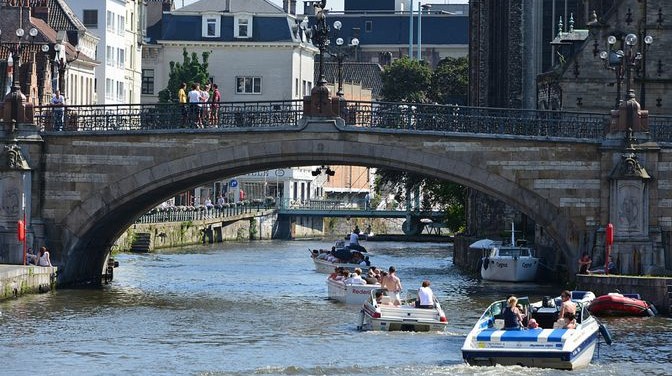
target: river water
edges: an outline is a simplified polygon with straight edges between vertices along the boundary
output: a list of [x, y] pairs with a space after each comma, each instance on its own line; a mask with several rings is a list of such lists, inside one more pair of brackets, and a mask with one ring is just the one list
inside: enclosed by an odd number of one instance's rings
[[[423, 279], [430, 279], [435, 293], [440, 299], [449, 320], [448, 330], [442, 333], [360, 332], [356, 330], [359, 308], [326, 300], [326, 275], [315, 273], [308, 248], [328, 248], [331, 244], [315, 241], [263, 241], [250, 243], [225, 243], [209, 247], [142, 255], [121, 253], [114, 281], [100, 290], [64, 290], [0, 302], [0, 375], [401, 375], [498, 375], [505, 372], [514, 375], [555, 375], [558, 371], [507, 367], [469, 367], [463, 363], [460, 349], [467, 333], [490, 301], [514, 294], [537, 300], [546, 295], [558, 296], [561, 287], [551, 285], [490, 283], [465, 275], [453, 266], [450, 251], [442, 244], [370, 242], [366, 244], [374, 264], [383, 267], [396, 266], [405, 288], [417, 288]], [[615, 343], [610, 347], [602, 343], [589, 368], [571, 373], [579, 375], [622, 375], [629, 374], [668, 375], [672, 373], [672, 321], [669, 317], [603, 319], [612, 334]]]

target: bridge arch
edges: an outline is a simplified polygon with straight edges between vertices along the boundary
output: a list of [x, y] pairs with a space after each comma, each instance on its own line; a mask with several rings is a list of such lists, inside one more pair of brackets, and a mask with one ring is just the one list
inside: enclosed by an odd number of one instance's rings
[[[466, 154], [455, 147], [465, 143], [479, 144], [498, 141], [465, 136], [415, 135], [401, 135], [397, 133], [350, 130], [345, 131], [323, 126], [311, 129], [271, 132], [265, 132], [263, 137], [253, 132], [244, 132], [221, 135], [187, 134], [180, 136], [186, 144], [170, 156], [152, 147], [135, 148], [130, 157], [149, 161], [143, 165], [128, 166], [121, 171], [110, 171], [106, 179], [110, 183], [104, 187], [100, 184], [77, 204], [72, 206], [61, 218], [55, 218], [56, 226], [62, 233], [59, 282], [66, 284], [99, 280], [105, 258], [114, 242], [139, 216], [165, 198], [203, 183], [226, 177], [275, 168], [326, 164], [353, 165], [404, 170], [458, 183], [476, 189], [520, 210], [544, 228], [548, 235], [555, 239], [561, 251], [567, 255], [575, 254], [581, 230], [566, 213], [541, 194], [520, 184], [516, 180], [488, 168], [486, 161], [475, 157], [476, 149]], [[116, 143], [128, 135], [111, 135], [103, 139], [81, 136], [69, 141], [75, 144], [86, 144], [91, 151], [91, 143]], [[144, 141], [159, 140], [163, 142], [176, 135], [163, 136], [152, 135], [141, 137]], [[220, 142], [223, 137], [229, 137], [236, 142]], [[188, 148], [189, 144], [204, 146], [196, 150]]]

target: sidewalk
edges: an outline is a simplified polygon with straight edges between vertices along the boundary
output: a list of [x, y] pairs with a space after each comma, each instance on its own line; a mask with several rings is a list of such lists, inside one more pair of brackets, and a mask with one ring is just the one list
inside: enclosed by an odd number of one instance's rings
[[27, 294], [34, 293], [46, 292], [55, 288], [57, 267], [43, 267], [31, 265], [29, 266], [0, 264], [0, 300]]

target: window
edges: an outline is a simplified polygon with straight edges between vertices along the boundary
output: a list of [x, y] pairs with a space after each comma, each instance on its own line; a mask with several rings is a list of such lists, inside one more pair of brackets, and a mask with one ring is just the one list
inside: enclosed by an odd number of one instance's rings
[[210, 15], [204, 15], [202, 18], [202, 37], [209, 38], [216, 38], [220, 37], [220, 16]]
[[235, 18], [234, 25], [234, 38], [252, 38], [252, 16], [239, 16]]
[[98, 10], [96, 9], [84, 9], [83, 11], [83, 15], [82, 20], [85, 27], [90, 28], [97, 28], [98, 26]]
[[299, 89], [300, 91], [299, 86], [299, 79], [297, 78], [295, 78], [295, 96], [297, 96], [297, 98], [300, 94]]
[[113, 94], [114, 81], [111, 79], [107, 78], [105, 82], [105, 98], [107, 99], [111, 99], [113, 98]]
[[154, 80], [155, 74], [154, 69], [143, 69], [142, 72], [141, 90], [142, 94], [150, 94], [150, 95], [154, 94]]
[[262, 86], [261, 80], [262, 81], [261, 77], [236, 77], [236, 90], [237, 94], [261, 94]]
[[118, 15], [117, 18], [117, 26], [116, 33], [119, 35], [123, 35], [125, 31], [125, 17], [121, 15]]
[[372, 32], [372, 21], [365, 21], [365, 32]]
[[125, 50], [121, 48], [118, 48], [117, 51], [117, 60], [116, 58], [118, 68], [125, 68]]
[[106, 65], [110, 66], [114, 66], [115, 62], [114, 48], [110, 46], [107, 46], [106, 49]]
[[116, 94], [117, 98], [117, 101], [121, 102], [125, 101], [125, 97], [124, 84], [123, 82], [117, 82], [117, 90]]
[[114, 15], [111, 11], [107, 11], [106, 16], [106, 30], [109, 32], [113, 32], [114, 30], [114, 22], [115, 20]]

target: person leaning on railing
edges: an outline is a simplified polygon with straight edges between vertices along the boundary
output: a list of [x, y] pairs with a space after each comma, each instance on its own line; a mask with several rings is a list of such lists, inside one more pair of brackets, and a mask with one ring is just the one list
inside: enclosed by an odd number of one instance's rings
[[52, 111], [53, 121], [53, 126], [54, 130], [61, 131], [63, 130], [64, 120], [65, 104], [65, 100], [62, 94], [61, 96], [60, 90], [56, 90], [50, 102], [51, 106], [53, 107]]

